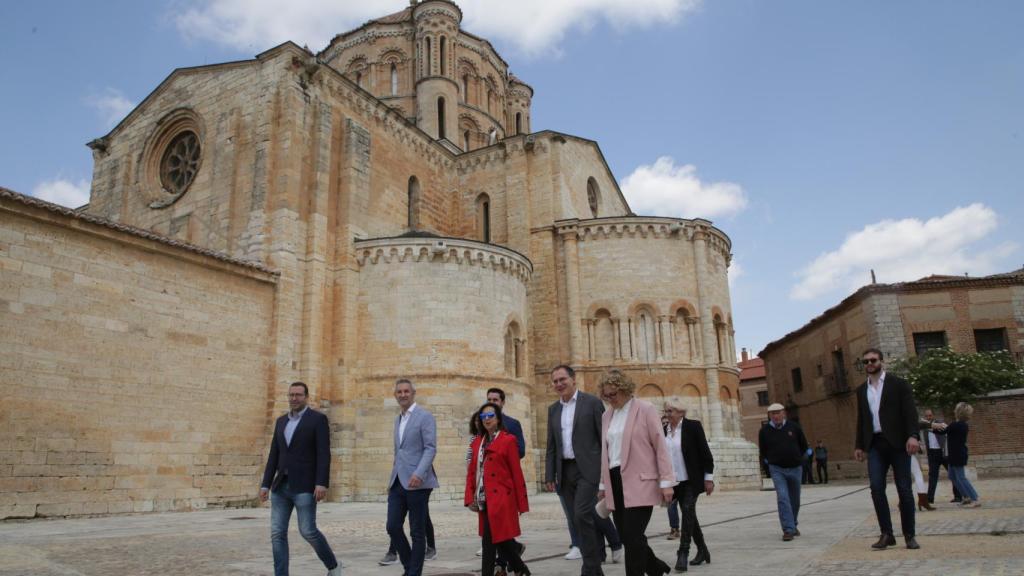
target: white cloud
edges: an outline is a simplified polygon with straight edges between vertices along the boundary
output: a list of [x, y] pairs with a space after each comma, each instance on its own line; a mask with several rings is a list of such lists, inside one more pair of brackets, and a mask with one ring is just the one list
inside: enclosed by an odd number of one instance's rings
[[[334, 35], [352, 29], [371, 19], [399, 11], [408, 6], [407, 0], [392, 0], [372, 2], [347, 2], [336, 0], [293, 0], [287, 4], [276, 0], [188, 0], [187, 7], [175, 20], [178, 29], [185, 37], [210, 40], [244, 51], [259, 52], [288, 40], [307, 45], [314, 51], [322, 49]], [[464, 14], [463, 28], [493, 41], [505, 41], [524, 54], [535, 55], [557, 47], [568, 31], [574, 28], [587, 28], [602, 19], [619, 29], [674, 23], [699, 7], [701, 0], [517, 0], [513, 2], [490, 0], [462, 0], [458, 2]]]
[[734, 257], [731, 262], [727, 274], [729, 287], [734, 288], [736, 281], [745, 274], [745, 270], [738, 260]]
[[31, 195], [37, 198], [72, 208], [77, 208], [89, 202], [90, 196], [90, 183], [83, 179], [76, 183], [59, 177], [52, 180], [43, 181], [34, 187]]
[[731, 216], [743, 210], [747, 205], [746, 194], [738, 184], [727, 182], [704, 183], [698, 178], [696, 167], [692, 165], [676, 166], [672, 157], [662, 156], [652, 165], [641, 165], [621, 182], [621, 187], [633, 210], [636, 214], [710, 219], [720, 216]]
[[870, 282], [870, 269], [875, 271], [878, 282], [889, 283], [914, 280], [933, 274], [962, 274], [983, 275], [997, 271], [1002, 260], [1017, 250], [1016, 244], [1008, 243], [982, 250], [969, 250], [969, 246], [997, 229], [997, 214], [984, 204], [976, 203], [965, 207], [958, 207], [946, 214], [923, 221], [919, 219], [886, 220], [865, 226], [862, 230], [849, 234], [839, 248], [821, 255], [797, 273], [799, 280], [791, 289], [790, 297], [797, 300], [807, 300], [839, 289], [852, 290]]
[[111, 128], [117, 124], [135, 108], [136, 104], [128, 99], [118, 90], [111, 88], [107, 88], [100, 94], [94, 95], [87, 98], [87, 103], [98, 111], [107, 127]]

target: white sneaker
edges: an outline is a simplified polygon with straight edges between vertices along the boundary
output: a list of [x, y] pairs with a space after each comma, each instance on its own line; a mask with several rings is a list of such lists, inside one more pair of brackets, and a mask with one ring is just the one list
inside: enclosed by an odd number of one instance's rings
[[481, 548], [477, 550], [475, 555], [479, 557], [480, 556], [482, 556], [482, 546]]
[[572, 546], [569, 551], [564, 557], [564, 559], [569, 560], [577, 560], [582, 558], [582, 554], [579, 548], [575, 546]]
[[624, 552], [624, 546], [619, 546], [621, 548], [613, 550], [611, 555], [613, 563], [618, 563], [622, 557]]
[[428, 547], [425, 552], [425, 560], [429, 561], [436, 559], [437, 553], [435, 548]]
[[335, 568], [328, 571], [327, 576], [343, 576], [342, 565], [339, 560], [339, 562]]

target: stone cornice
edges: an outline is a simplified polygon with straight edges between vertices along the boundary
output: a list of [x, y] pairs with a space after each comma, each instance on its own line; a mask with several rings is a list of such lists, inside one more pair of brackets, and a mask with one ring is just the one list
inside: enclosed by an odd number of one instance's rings
[[397, 237], [361, 240], [357, 240], [355, 246], [357, 262], [361, 268], [371, 265], [381, 264], [423, 262], [452, 263], [489, 268], [504, 272], [519, 279], [524, 283], [528, 283], [532, 275], [533, 267], [528, 258], [512, 250], [503, 247], [465, 239], [429, 237]]
[[[386, 30], [368, 29], [344, 42], [335, 45], [326, 50], [320, 57], [324, 62], [330, 62], [340, 55], [344, 51], [361, 44], [368, 43], [373, 43], [380, 39], [403, 37], [407, 37], [411, 40], [414, 35], [414, 29], [408, 25], [405, 29], [395, 30]], [[395, 26], [392, 24], [380, 24], [380, 26]]]
[[560, 233], [567, 228], [573, 228], [581, 241], [608, 238], [634, 237], [651, 238], [666, 238], [677, 236], [692, 241], [702, 237], [710, 246], [728, 256], [732, 241], [723, 232], [712, 226], [708, 221], [699, 219], [691, 220], [663, 217], [623, 216], [619, 217], [600, 218], [580, 220], [575, 219], [555, 221], [556, 230]]

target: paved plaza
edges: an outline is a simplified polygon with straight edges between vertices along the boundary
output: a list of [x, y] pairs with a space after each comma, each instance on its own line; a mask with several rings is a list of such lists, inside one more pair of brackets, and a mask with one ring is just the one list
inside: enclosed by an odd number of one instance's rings
[[[712, 556], [712, 564], [690, 569], [697, 576], [730, 575], [783, 575], [878, 576], [920, 574], [1007, 576], [1024, 574], [1024, 484], [1018, 479], [994, 479], [977, 482], [984, 506], [964, 511], [949, 503], [949, 483], [944, 481], [937, 496], [939, 511], [917, 513], [920, 550], [912, 552], [901, 547], [878, 552], [869, 548], [878, 535], [868, 492], [863, 482], [804, 486], [800, 528], [803, 535], [791, 542], [782, 542], [773, 492], [742, 491], [720, 492], [700, 500], [699, 510]], [[0, 523], [0, 576], [272, 575], [268, 508], [147, 514], [86, 519], [15, 521]], [[319, 508], [319, 524], [350, 575], [400, 576], [401, 566], [380, 567], [376, 564], [387, 548], [384, 503], [331, 503]], [[535, 575], [572, 576], [579, 574], [580, 562], [563, 560], [569, 542], [561, 509], [553, 494], [539, 494], [531, 498], [532, 511], [523, 518], [526, 559]], [[475, 516], [455, 503], [434, 503], [430, 507], [438, 538], [438, 559], [426, 563], [426, 576], [467, 575], [479, 570]], [[290, 536], [293, 576], [322, 575], [325, 571], [295, 529], [294, 519]], [[672, 564], [676, 542], [665, 539], [668, 527], [664, 509], [655, 511], [648, 534], [656, 552]], [[605, 564], [608, 576], [625, 574], [623, 564]], [[895, 493], [890, 483], [890, 500], [895, 505]]]

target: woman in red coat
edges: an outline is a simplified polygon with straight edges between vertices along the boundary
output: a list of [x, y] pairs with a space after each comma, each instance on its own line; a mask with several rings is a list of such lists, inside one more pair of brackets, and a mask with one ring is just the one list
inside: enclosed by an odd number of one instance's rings
[[520, 465], [516, 438], [506, 432], [502, 420], [501, 409], [495, 403], [485, 403], [476, 413], [481, 433], [473, 440], [467, 476], [464, 502], [467, 507], [478, 512], [480, 535], [482, 539], [482, 574], [488, 576], [494, 573], [496, 550], [508, 563], [508, 568], [519, 576], [530, 575], [530, 571], [521, 558], [522, 547], [513, 540], [520, 535], [519, 514], [529, 511], [525, 481]]

